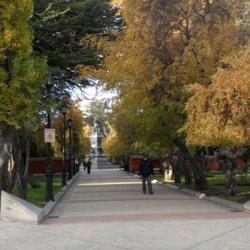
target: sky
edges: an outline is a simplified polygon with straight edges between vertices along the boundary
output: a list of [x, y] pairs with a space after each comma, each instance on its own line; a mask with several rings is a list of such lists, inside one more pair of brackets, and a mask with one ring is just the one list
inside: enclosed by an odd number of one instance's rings
[[112, 98], [118, 95], [113, 91], [107, 91], [103, 90], [103, 88], [99, 86], [95, 87], [89, 87], [85, 89], [83, 93], [81, 91], [77, 90], [76, 90], [74, 95], [74, 99], [80, 99], [80, 109], [85, 112], [86, 112], [88, 106], [94, 101], [100, 101]]

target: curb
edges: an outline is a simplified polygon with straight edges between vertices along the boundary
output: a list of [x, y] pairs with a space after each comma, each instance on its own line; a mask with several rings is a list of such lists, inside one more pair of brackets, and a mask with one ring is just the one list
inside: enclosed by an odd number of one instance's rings
[[[227, 200], [214, 196], [206, 196], [206, 194], [201, 192], [194, 191], [186, 188], [180, 188], [174, 185], [160, 181], [159, 180], [157, 184], [163, 185], [175, 190], [180, 191], [180, 192], [194, 196], [200, 199], [204, 199], [220, 205], [238, 211], [250, 212], [250, 205], [246, 206], [245, 204], [242, 204], [235, 202]], [[130, 176], [138, 178], [139, 177], [138, 175], [129, 173]]]
[[127, 172], [128, 175], [135, 178], [139, 178], [141, 177], [137, 174], [131, 173], [132, 172]]
[[206, 197], [206, 200], [208, 200], [220, 205], [233, 209], [237, 210], [238, 211], [250, 211], [246, 209], [245, 209], [243, 204], [238, 203], [231, 201], [230, 201], [216, 197], [217, 196], [209, 196], [211, 197]]
[[206, 196], [206, 194], [201, 192], [197, 192], [186, 188], [180, 188], [174, 185], [173, 185], [166, 183], [162, 182], [159, 184], [162, 184], [170, 188], [181, 191], [181, 192], [195, 196], [201, 199], [201, 198], [212, 202], [228, 208], [234, 209], [238, 211], [242, 211], [249, 212], [249, 210], [244, 207], [244, 204], [242, 204], [235, 202], [227, 200], [214, 196]]
[[42, 209], [42, 215], [40, 221], [39, 219], [39, 224], [43, 222], [43, 220], [45, 220], [57, 204], [68, 190], [79, 176], [80, 176], [80, 171], [74, 176], [73, 176], [71, 180], [67, 181], [67, 185], [63, 187], [62, 188], [55, 196], [54, 201], [50, 201], [46, 203], [46, 204]]
[[202, 192], [198, 192], [190, 189], [185, 188], [181, 188], [174, 185], [162, 182], [158, 182], [161, 184], [173, 189], [178, 190], [186, 194], [192, 195], [201, 199], [201, 198], [203, 199], [207, 196], [203, 196], [206, 195]]

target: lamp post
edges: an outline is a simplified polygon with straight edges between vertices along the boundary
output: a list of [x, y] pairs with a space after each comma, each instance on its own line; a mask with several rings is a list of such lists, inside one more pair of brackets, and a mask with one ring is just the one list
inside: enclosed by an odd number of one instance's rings
[[76, 130], [75, 132], [75, 152], [76, 166], [76, 172], [79, 172], [79, 168], [78, 153], [78, 142], [79, 144], [78, 138], [78, 134]]
[[76, 131], [74, 127], [73, 130], [73, 175], [77, 174], [76, 173], [76, 166], [75, 162], [76, 158], [75, 157], [76, 153], [75, 148], [76, 150], [75, 145], [75, 135]]
[[[47, 142], [47, 156], [48, 154], [47, 160], [46, 179], [46, 201], [54, 201], [53, 190], [53, 176], [52, 161], [52, 157], [51, 142]], [[51, 97], [51, 91], [52, 85], [51, 78], [50, 76], [48, 83], [46, 84], [47, 100], [49, 101]], [[47, 129], [51, 129], [51, 110], [49, 105], [48, 104], [47, 117]]]
[[78, 154], [78, 150], [77, 146], [78, 142], [78, 134], [76, 128], [74, 131], [74, 146], [73, 144], [74, 150], [74, 160], [75, 174], [79, 171], [78, 168], [78, 163], [77, 158]]
[[61, 185], [64, 186], [66, 186], [66, 169], [65, 162], [66, 156], [65, 143], [66, 145], [65, 141], [67, 140], [65, 140], [66, 124], [66, 106], [64, 102], [63, 111], [62, 109], [63, 119], [63, 142], [62, 151], [63, 155], [62, 174], [62, 181]]
[[69, 161], [68, 176], [69, 181], [72, 177], [72, 121], [70, 117], [68, 120], [69, 136]]

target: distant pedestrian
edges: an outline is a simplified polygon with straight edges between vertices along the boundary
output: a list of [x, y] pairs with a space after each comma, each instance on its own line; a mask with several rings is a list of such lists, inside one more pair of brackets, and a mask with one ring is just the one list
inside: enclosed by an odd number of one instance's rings
[[87, 161], [85, 159], [83, 164], [84, 168], [84, 173], [87, 169]]
[[142, 180], [142, 190], [145, 195], [147, 189], [146, 188], [146, 183], [147, 181], [148, 192], [149, 194], [153, 194], [152, 183], [151, 184], [152, 179], [152, 175], [154, 175], [153, 167], [152, 164], [146, 155], [145, 155], [141, 164], [140, 163], [139, 172], [140, 173]]
[[129, 169], [129, 161], [126, 159], [124, 163], [124, 171], [127, 171], [128, 173]]
[[128, 172], [129, 170], [129, 163], [127, 159], [123, 159], [121, 162], [121, 168], [123, 168], [123, 170]]
[[91, 173], [91, 169], [92, 163], [90, 159], [88, 159], [87, 164], [87, 173], [90, 174]]

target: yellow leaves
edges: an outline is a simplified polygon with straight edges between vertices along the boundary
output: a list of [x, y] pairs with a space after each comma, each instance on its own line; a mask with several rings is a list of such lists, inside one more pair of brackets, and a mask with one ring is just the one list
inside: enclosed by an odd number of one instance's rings
[[117, 7], [121, 7], [124, 1], [125, 0], [113, 0], [111, 1], [113, 5]]
[[82, 128], [78, 133], [80, 134], [78, 134], [79, 142], [79, 149], [80, 153], [85, 154], [89, 152], [90, 152], [90, 146], [91, 148], [90, 142], [91, 128], [87, 125], [84, 124]]
[[[136, 0], [124, 2], [123, 13], [126, 25], [117, 43], [112, 44], [112, 49], [105, 62], [105, 70], [99, 73], [99, 77], [107, 82], [108, 87], [118, 89], [119, 99], [113, 113], [114, 127], [116, 132], [110, 135], [105, 145], [111, 152], [111, 141], [127, 145], [144, 145], [152, 150], [169, 149], [178, 129], [182, 126], [185, 116], [183, 112], [184, 101], [189, 97], [184, 91], [184, 85], [197, 82], [206, 86], [195, 84], [188, 87], [188, 91], [194, 94], [185, 107], [188, 114], [188, 120], [184, 130], [188, 132], [188, 139], [190, 143], [205, 144], [221, 144], [231, 136], [242, 142], [242, 135], [238, 131], [243, 119], [242, 113], [247, 112], [246, 93], [241, 88], [250, 89], [246, 87], [238, 87], [234, 80], [245, 78], [239, 73], [234, 73], [234, 77], [225, 75], [225, 70], [222, 69], [222, 76], [216, 75], [213, 80], [213, 87], [209, 85], [211, 81], [211, 75], [215, 74], [220, 60], [232, 50], [237, 42], [237, 34], [234, 22], [234, 10], [228, 1], [221, 1], [211, 2], [210, 8], [205, 8], [210, 1], [186, 1]], [[240, 90], [240, 95], [233, 96], [232, 89]], [[203, 19], [198, 13], [205, 15]], [[220, 86], [215, 85], [217, 80]], [[234, 135], [239, 134], [239, 138]]]
[[[83, 117], [83, 112], [77, 107], [77, 103], [72, 103], [71, 109], [67, 110], [67, 114], [66, 121], [69, 117], [72, 119], [73, 129], [77, 134], [79, 142], [79, 153], [82, 154], [89, 152], [90, 148], [90, 138], [91, 128], [87, 125], [86, 124]], [[62, 143], [63, 125], [63, 116], [61, 115], [57, 117], [56, 117], [53, 123], [53, 126], [56, 130], [57, 137], [57, 141], [55, 145], [54, 146], [53, 144], [55, 153], [57, 156], [61, 156], [62, 153], [61, 148]], [[66, 141], [67, 139], [68, 141], [69, 137], [68, 129], [66, 135]]]
[[239, 146], [249, 144], [250, 140], [250, 70], [250, 63], [249, 59], [250, 55], [250, 46], [229, 57], [224, 60], [224, 68], [220, 68], [212, 78], [213, 82], [207, 88], [197, 84], [189, 86], [189, 88], [194, 94], [187, 103], [186, 110], [188, 114], [188, 118], [184, 129], [187, 133], [188, 143], [194, 145], [219, 146]]
[[130, 145], [126, 145], [119, 137], [116, 131], [115, 130], [111, 130], [109, 134], [107, 136], [102, 143], [102, 146], [104, 150], [105, 154], [107, 154], [110, 158], [114, 157], [118, 157], [123, 155], [126, 150], [128, 150], [129, 146]]
[[14, 0], [12, 1], [3, 1], [1, 8], [1, 37], [0, 50], [2, 49], [1, 46], [3, 46], [5, 50], [9, 49], [17, 51], [14, 52], [20, 54], [26, 52], [27, 49], [29, 49], [31, 54], [32, 34], [28, 22], [30, 18], [32, 11], [33, 3], [32, 5], [32, 0]]
[[[186, 124], [185, 128], [188, 133], [187, 140], [188, 144], [192, 145], [217, 146], [239, 146], [245, 144], [246, 136], [244, 130], [241, 126], [237, 126], [229, 124], [228, 123], [224, 125], [222, 123], [216, 116], [208, 114], [207, 116], [199, 117], [198, 123], [196, 118], [196, 122], [191, 124]], [[248, 133], [250, 132], [248, 128]]]
[[11, 41], [14, 35], [14, 32], [11, 30], [5, 30], [3, 31], [3, 35], [2, 39], [4, 39], [6, 45], [8, 45]]

